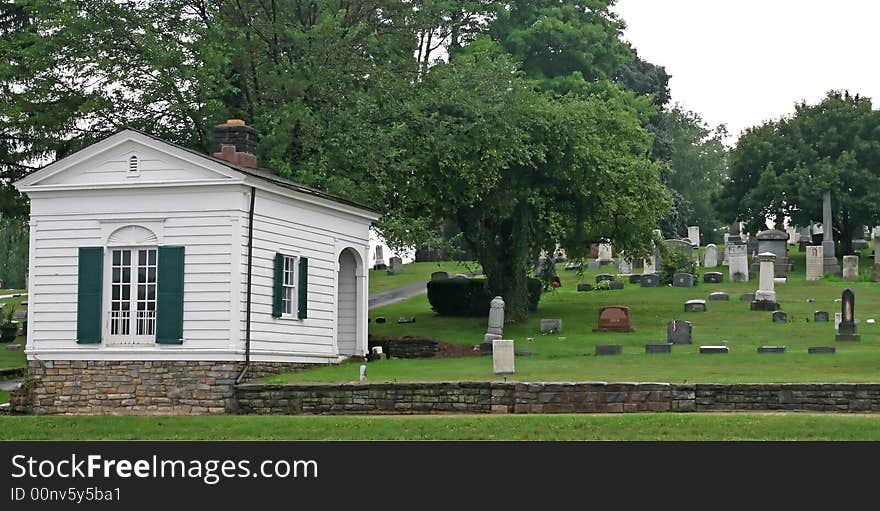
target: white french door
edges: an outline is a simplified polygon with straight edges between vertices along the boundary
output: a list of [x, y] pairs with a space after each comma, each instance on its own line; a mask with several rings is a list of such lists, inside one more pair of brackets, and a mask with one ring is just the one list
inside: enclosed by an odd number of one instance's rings
[[115, 344], [147, 344], [155, 342], [156, 324], [156, 297], [157, 249], [113, 249], [111, 253], [110, 326], [109, 341]]

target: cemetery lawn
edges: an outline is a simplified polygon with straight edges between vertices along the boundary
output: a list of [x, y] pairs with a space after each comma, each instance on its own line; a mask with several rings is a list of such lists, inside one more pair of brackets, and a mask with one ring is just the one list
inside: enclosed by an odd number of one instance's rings
[[[26, 364], [26, 357], [23, 349], [15, 351], [7, 350], [5, 344], [0, 343], [0, 368], [20, 367]], [[0, 303], [5, 303], [7, 307], [17, 306], [20, 301], [27, 300], [27, 296], [13, 297], [0, 299]], [[24, 290], [15, 290], [10, 289], [6, 290], [0, 290], [0, 296], [12, 294], [19, 294], [24, 292]], [[24, 346], [27, 337], [21, 336], [12, 342]]]
[[8, 391], [0, 390], [0, 404], [2, 404], [8, 402], [10, 397]]
[[73, 417], [0, 416], [0, 441], [21, 440], [376, 440], [706, 440], [843, 440], [880, 441], [880, 416], [842, 414], [660, 413], [648, 414], [625, 414], [438, 416], [230, 416], [198, 417], [86, 416]]
[[424, 282], [430, 280], [431, 273], [438, 271], [446, 271], [450, 276], [460, 273], [465, 273], [481, 269], [480, 264], [473, 262], [442, 261], [438, 262], [424, 262], [405, 264], [403, 273], [388, 276], [387, 270], [370, 270], [369, 279], [369, 292], [372, 293], [417, 282]]
[[[493, 374], [491, 357], [374, 360], [368, 364], [368, 381], [619, 381], [692, 383], [861, 382], [880, 382], [880, 283], [870, 283], [870, 256], [862, 256], [861, 281], [849, 282], [831, 276], [822, 281], [807, 282], [804, 277], [804, 254], [796, 253], [796, 247], [791, 252], [797, 269], [785, 284], [775, 284], [780, 308], [788, 313], [788, 323], [772, 323], [770, 312], [751, 311], [748, 302], [739, 301], [739, 296], [757, 290], [757, 282], [731, 284], [727, 279], [727, 267], [719, 266], [726, 282], [719, 284], [701, 284], [692, 288], [644, 288], [627, 282], [624, 290], [576, 292], [577, 274], [558, 268], [563, 287], [542, 297], [538, 311], [522, 324], [505, 324], [504, 338], [515, 340], [515, 349], [532, 351], [533, 355], [516, 357], [516, 375], [504, 377]], [[371, 335], [426, 336], [457, 344], [474, 345], [482, 341], [487, 318], [459, 318], [435, 316], [423, 294], [406, 301], [371, 310], [370, 317], [387, 316], [387, 324], [369, 324]], [[357, 382], [359, 363], [355, 362], [266, 378], [273, 383], [298, 382]], [[835, 342], [834, 313], [839, 312], [841, 291], [850, 286], [855, 292], [855, 315], [861, 342]], [[694, 344], [674, 346], [671, 354], [646, 355], [644, 345], [666, 341], [666, 323], [672, 319], [692, 321]], [[594, 333], [599, 308], [606, 305], [630, 306], [634, 333]], [[689, 299], [705, 299], [714, 291], [727, 291], [731, 301], [707, 301], [708, 312], [684, 312], [684, 302]], [[539, 332], [540, 318], [562, 318], [564, 333], [542, 336]], [[622, 356], [594, 356], [597, 344], [622, 344]], [[699, 354], [699, 345], [727, 345], [729, 354]], [[756, 349], [763, 345], [786, 345], [786, 354], [757, 354]], [[836, 346], [837, 354], [807, 355], [808, 346]], [[813, 311], [828, 310], [831, 322], [813, 322]], [[396, 324], [398, 316], [415, 316], [416, 324]], [[584, 271], [583, 281], [593, 283], [599, 271]], [[868, 318], [876, 318], [878, 323], [866, 323]]]

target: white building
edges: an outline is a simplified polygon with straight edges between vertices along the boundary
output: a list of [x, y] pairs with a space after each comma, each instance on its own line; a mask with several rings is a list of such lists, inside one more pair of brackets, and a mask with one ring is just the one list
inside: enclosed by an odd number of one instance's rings
[[254, 130], [237, 120], [215, 129], [219, 151], [210, 157], [136, 131], [124, 130], [44, 168], [15, 183], [31, 203], [29, 316], [26, 355], [30, 361], [64, 360], [109, 361], [226, 361], [258, 363], [329, 363], [367, 352], [367, 296], [371, 222], [378, 218], [377, 213], [355, 203], [298, 185], [256, 166]]

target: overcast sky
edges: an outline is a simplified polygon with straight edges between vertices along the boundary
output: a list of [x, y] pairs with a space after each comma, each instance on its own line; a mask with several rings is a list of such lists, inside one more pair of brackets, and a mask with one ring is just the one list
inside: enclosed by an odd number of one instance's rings
[[880, 26], [880, 0], [619, 0], [614, 9], [629, 25], [624, 35], [637, 49], [642, 58], [664, 67], [671, 76], [671, 99], [698, 113], [711, 125], [725, 123], [731, 136], [727, 143], [734, 144], [742, 129], [794, 112], [793, 103], [803, 100], [816, 104], [829, 89], [843, 89], [873, 98], [875, 109], [880, 105]]

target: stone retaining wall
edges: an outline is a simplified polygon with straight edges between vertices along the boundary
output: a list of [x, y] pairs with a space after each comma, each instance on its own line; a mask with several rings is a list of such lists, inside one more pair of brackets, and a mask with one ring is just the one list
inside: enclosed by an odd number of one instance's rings
[[482, 382], [431, 382], [425, 383], [307, 384], [274, 385], [244, 384], [236, 387], [236, 414], [367, 414], [492, 413], [614, 413], [637, 412], [785, 411], [880, 412], [880, 384], [710, 384], [678, 385], [658, 383], [553, 382], [549, 383]]
[[[50, 414], [165, 415], [180, 414], [184, 415], [229, 414], [236, 409], [234, 385], [244, 366], [244, 362], [140, 361], [29, 361], [29, 385], [12, 393], [12, 413]], [[274, 363], [252, 363], [245, 378], [254, 378], [271, 374], [301, 370], [306, 364]]]
[[428, 358], [437, 356], [440, 351], [438, 340], [432, 338], [410, 337], [380, 337], [368, 336], [368, 351], [372, 354], [372, 348], [376, 346], [382, 347], [382, 351], [390, 357], [401, 358]]

